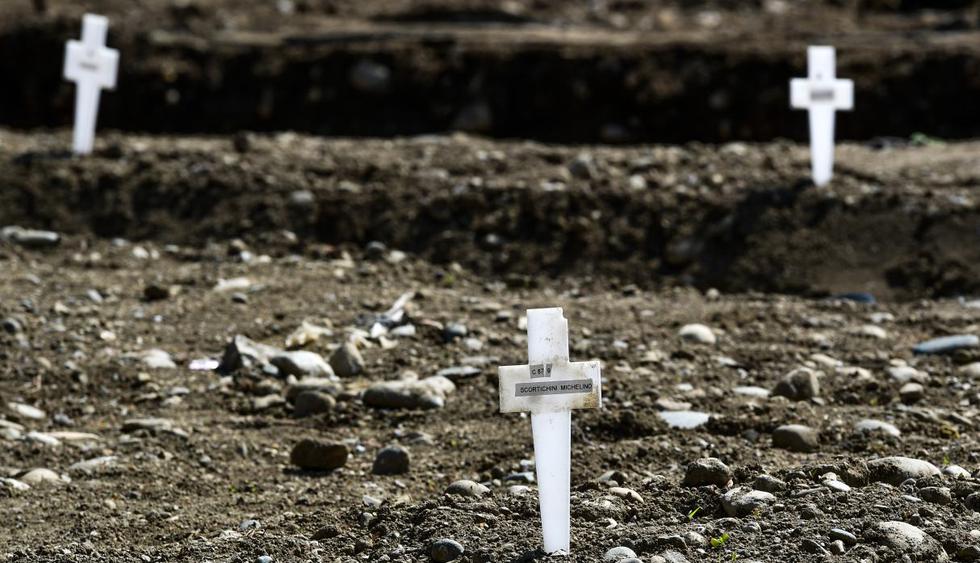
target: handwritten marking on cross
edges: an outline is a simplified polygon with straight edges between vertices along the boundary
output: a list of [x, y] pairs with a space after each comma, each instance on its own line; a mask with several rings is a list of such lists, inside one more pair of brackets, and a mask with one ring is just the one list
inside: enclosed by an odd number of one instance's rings
[[815, 184], [821, 186], [829, 182], [833, 174], [835, 111], [840, 110], [852, 110], [854, 102], [854, 86], [852, 80], [836, 79], [836, 57], [834, 48], [826, 46], [810, 46], [808, 50], [808, 79], [791, 79], [791, 106], [795, 109], [807, 109], [809, 114], [812, 177]]
[[527, 310], [529, 365], [501, 366], [498, 371], [500, 406], [501, 413], [531, 411], [536, 467], [544, 546], [545, 552], [570, 551], [570, 409], [587, 408], [599, 408], [601, 404], [601, 374], [599, 361], [570, 362], [567, 323], [561, 308]]
[[86, 14], [83, 19], [82, 36], [80, 41], [71, 40], [66, 43], [64, 70], [64, 77], [68, 80], [76, 83], [75, 121], [73, 139], [73, 149], [76, 154], [89, 154], [93, 147], [101, 89], [113, 90], [116, 86], [119, 56], [119, 51], [105, 47], [108, 29], [108, 19], [94, 14]]

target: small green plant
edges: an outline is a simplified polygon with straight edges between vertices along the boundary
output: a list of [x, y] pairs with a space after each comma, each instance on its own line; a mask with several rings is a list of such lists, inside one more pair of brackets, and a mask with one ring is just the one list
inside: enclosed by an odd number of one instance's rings
[[944, 454], [943, 461], [943, 466], [948, 466], [951, 464], [951, 460], [948, 454]]
[[700, 505], [694, 509], [690, 511], [687, 515], [689, 522], [693, 520], [697, 513], [701, 510], [701, 509]]
[[717, 549], [723, 547], [730, 538], [730, 534], [726, 532], [719, 537], [711, 538], [710, 542], [712, 547]]

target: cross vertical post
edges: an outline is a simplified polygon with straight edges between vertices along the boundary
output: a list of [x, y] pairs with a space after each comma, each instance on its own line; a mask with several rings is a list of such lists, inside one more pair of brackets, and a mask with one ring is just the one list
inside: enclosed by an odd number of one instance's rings
[[102, 16], [87, 13], [83, 19], [82, 35], [80, 41], [71, 40], [66, 45], [64, 72], [65, 79], [76, 83], [75, 118], [73, 134], [73, 151], [77, 154], [90, 154], [93, 148], [101, 89], [114, 89], [116, 85], [119, 58], [118, 51], [105, 47], [108, 29], [108, 19]]
[[839, 110], [849, 110], [853, 108], [853, 81], [836, 78], [836, 56], [834, 47], [824, 46], [810, 46], [808, 50], [808, 79], [792, 79], [791, 84], [791, 106], [795, 109], [807, 109], [809, 115], [811, 170], [814, 183], [818, 186], [826, 185], [832, 177], [834, 160], [835, 112]]
[[499, 370], [501, 412], [531, 411], [531, 415], [544, 550], [549, 553], [570, 551], [570, 498], [571, 408], [599, 408], [601, 404], [601, 379], [599, 361], [570, 363], [567, 322], [561, 308], [529, 309], [527, 313], [529, 366], [502, 366]]

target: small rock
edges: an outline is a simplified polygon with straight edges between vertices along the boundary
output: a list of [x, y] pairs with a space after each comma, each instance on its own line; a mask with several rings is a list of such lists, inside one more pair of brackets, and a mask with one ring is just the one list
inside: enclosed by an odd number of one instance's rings
[[677, 335], [684, 340], [705, 344], [712, 345], [716, 343], [716, 336], [710, 328], [702, 324], [690, 324], [682, 326]]
[[330, 365], [333, 369], [334, 373], [341, 377], [353, 377], [363, 372], [365, 368], [364, 360], [360, 353], [354, 344], [350, 342], [346, 342], [335, 350], [330, 358]]
[[838, 528], [833, 528], [827, 533], [831, 539], [840, 541], [849, 546], [853, 546], [857, 544], [858, 540], [855, 535], [845, 530]]
[[332, 411], [336, 405], [336, 401], [331, 395], [317, 391], [311, 390], [306, 390], [295, 396], [293, 415], [300, 418], [311, 416]]
[[327, 442], [311, 439], [304, 439], [295, 445], [292, 450], [290, 456], [291, 463], [304, 469], [323, 470], [332, 470], [342, 467], [346, 464], [348, 456], [348, 450], [345, 444]]
[[334, 371], [328, 363], [318, 353], [302, 350], [296, 351], [282, 351], [269, 358], [269, 362], [276, 367], [284, 374], [300, 377], [328, 378], [334, 376]]
[[0, 323], [0, 327], [2, 327], [4, 331], [10, 334], [17, 334], [23, 331], [22, 323], [16, 319], [12, 318], [4, 318]]
[[443, 330], [443, 338], [445, 342], [451, 342], [454, 340], [467, 336], [468, 330], [466, 326], [460, 323], [448, 323]]
[[966, 479], [971, 478], [971, 473], [964, 468], [958, 465], [949, 465], [943, 469], [943, 474], [951, 477], [954, 479]]
[[629, 548], [620, 546], [609, 549], [603, 556], [603, 561], [608, 562], [617, 562], [631, 558], [636, 558], [636, 553]]
[[905, 364], [904, 366], [895, 366], [888, 368], [887, 372], [892, 379], [900, 383], [916, 382], [917, 383], [925, 383], [928, 379], [928, 374]]
[[967, 377], [974, 378], [980, 378], [980, 362], [972, 362], [972, 363], [961, 366], [958, 371], [963, 375]]
[[975, 335], [954, 335], [952, 336], [940, 337], [917, 344], [913, 349], [913, 353], [922, 355], [929, 354], [942, 354], [952, 352], [960, 349], [980, 346], [980, 339]]
[[469, 379], [477, 376], [482, 372], [479, 368], [472, 366], [455, 366], [453, 367], [445, 368], [438, 371], [436, 375], [444, 377], [454, 382], [465, 379]]
[[9, 412], [15, 416], [16, 418], [30, 420], [44, 420], [47, 416], [43, 410], [23, 403], [10, 402], [6, 404]]
[[447, 379], [439, 376], [434, 376], [420, 381], [394, 381], [377, 383], [368, 388], [364, 393], [362, 399], [365, 405], [380, 408], [411, 409], [425, 409], [442, 408], [445, 403], [446, 396], [455, 390], [455, 385]]
[[732, 472], [727, 465], [715, 458], [702, 458], [688, 464], [682, 486], [691, 487], [713, 485], [723, 488], [729, 486], [733, 476]]
[[150, 349], [140, 353], [140, 359], [147, 369], [176, 369], [177, 365], [172, 359], [169, 353], [160, 349]]
[[408, 450], [400, 446], [395, 445], [383, 448], [377, 455], [373, 463], [372, 472], [377, 475], [388, 475], [403, 474], [409, 472], [410, 462], [410, 454]]
[[770, 493], [764, 491], [752, 490], [746, 487], [736, 487], [722, 496], [721, 503], [723, 508], [728, 515], [734, 517], [745, 516], [751, 514], [759, 509], [775, 503], [776, 497]]
[[458, 542], [450, 539], [439, 539], [432, 543], [429, 549], [429, 554], [432, 560], [438, 563], [444, 563], [456, 560], [464, 554], [464, 546]]
[[898, 428], [891, 424], [883, 421], [871, 419], [864, 419], [855, 424], [855, 429], [857, 432], [880, 433], [890, 436], [898, 437], [902, 434]]
[[794, 424], [780, 426], [775, 429], [772, 434], [773, 446], [779, 448], [797, 452], [812, 452], [819, 449], [819, 436], [817, 431], [807, 426]]
[[0, 239], [5, 240], [26, 248], [48, 248], [56, 246], [60, 243], [61, 237], [57, 232], [29, 229], [25, 229], [18, 226], [8, 226], [0, 230]]
[[870, 324], [866, 324], [857, 329], [855, 333], [860, 336], [876, 339], [887, 339], [887, 332], [879, 326]]
[[869, 537], [881, 544], [892, 549], [898, 554], [909, 556], [912, 560], [936, 562], [949, 560], [947, 553], [937, 541], [917, 527], [900, 521], [887, 521], [876, 524], [869, 532]]
[[338, 383], [336, 379], [330, 378], [303, 378], [287, 387], [285, 395], [287, 401], [295, 402], [299, 395], [307, 391], [312, 391], [335, 396], [341, 392], [342, 388]]
[[766, 474], [757, 476], [753, 483], [753, 488], [757, 490], [773, 493], [784, 491], [787, 487], [787, 483], [773, 476]]
[[946, 487], [939, 487], [934, 486], [930, 487], [924, 487], [918, 491], [917, 496], [923, 500], [934, 504], [945, 505], [952, 503], [952, 497], [951, 490]]
[[895, 486], [899, 486], [908, 479], [917, 479], [939, 475], [941, 471], [934, 465], [926, 461], [899, 456], [893, 456], [867, 461], [871, 481], [888, 483]]
[[919, 401], [924, 397], [925, 391], [924, 386], [918, 383], [910, 382], [903, 385], [899, 391], [901, 401], [906, 404], [913, 404]]
[[445, 490], [445, 494], [478, 498], [490, 492], [490, 489], [483, 485], [470, 480], [459, 480], [449, 485]]
[[796, 401], [808, 400], [819, 396], [820, 390], [819, 378], [823, 373], [805, 367], [801, 367], [794, 370], [787, 374], [776, 386], [773, 391], [773, 395], [783, 396]]
[[60, 476], [55, 472], [49, 469], [43, 468], [36, 468], [18, 476], [18, 480], [30, 486], [35, 487], [45, 485], [57, 484], [59, 485], [64, 483]]

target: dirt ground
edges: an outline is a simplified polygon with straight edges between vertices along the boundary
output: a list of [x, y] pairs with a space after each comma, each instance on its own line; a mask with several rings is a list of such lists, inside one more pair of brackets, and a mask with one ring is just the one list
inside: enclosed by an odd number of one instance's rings
[[[465, 546], [464, 561], [548, 561], [540, 552], [535, 488], [518, 495], [509, 486], [526, 483], [533, 458], [528, 418], [497, 413], [496, 366], [525, 362], [526, 342], [520, 319], [527, 307], [562, 306], [570, 323], [573, 360], [602, 359], [604, 408], [573, 414], [573, 554], [562, 560], [597, 561], [610, 547], [627, 546], [648, 562], [657, 556], [703, 561], [809, 561], [832, 547], [834, 527], [855, 535], [840, 561], [936, 561], [938, 550], [968, 562], [977, 544], [979, 479], [967, 476], [882, 477], [873, 459], [899, 455], [977, 473], [977, 436], [976, 347], [934, 356], [913, 356], [912, 346], [931, 337], [978, 332], [976, 309], [970, 300], [929, 299], [945, 286], [896, 283], [881, 263], [863, 273], [835, 262], [843, 256], [886, 259], [890, 244], [866, 248], [876, 236], [898, 245], [909, 228], [933, 261], [976, 235], [975, 206], [963, 204], [977, 175], [974, 144], [842, 148], [839, 179], [823, 191], [807, 186], [805, 152], [795, 145], [591, 148], [485, 141], [464, 136], [386, 141], [325, 140], [294, 135], [185, 139], [108, 135], [90, 159], [65, 157], [66, 135], [3, 133], [0, 160], [5, 185], [0, 223], [55, 229], [66, 236], [48, 250], [7, 242], [0, 248], [0, 318], [13, 320], [0, 331], [0, 396], [5, 404], [2, 476], [18, 478], [31, 468], [48, 468], [65, 479], [23, 491], [0, 485], [0, 558], [11, 561], [253, 561], [265, 554], [277, 561], [426, 561], [434, 540], [447, 537]], [[194, 360], [218, 359], [236, 334], [277, 347], [305, 321], [332, 331], [304, 347], [325, 357], [408, 290], [416, 292], [407, 313], [416, 335], [371, 340], [357, 335], [366, 370], [331, 387], [336, 404], [323, 414], [298, 419], [288, 397], [291, 379], [247, 367], [220, 374]], [[703, 270], [670, 265], [671, 242], [641, 238], [657, 226], [669, 233], [699, 225], [727, 225], [729, 246], [688, 252], [695, 263], [728, 253], [730, 288], [745, 291], [765, 275], [778, 285], [808, 279], [801, 297], [663, 286], [661, 271], [697, 279]], [[455, 366], [473, 366], [440, 409], [380, 409], [363, 403], [364, 388], [414, 372], [421, 379]], [[733, 518], [724, 509], [725, 486], [682, 487], [687, 465], [706, 456], [728, 464], [733, 486], [758, 486], [759, 475], [776, 476], [775, 501]], [[344, 442], [352, 453], [344, 468], [324, 473], [300, 471], [290, 463], [290, 450], [304, 438]], [[802, 366], [820, 372], [817, 396], [801, 400], [759, 395]], [[815, 428], [819, 441], [808, 453], [773, 446], [774, 429], [794, 422]], [[390, 476], [371, 474], [379, 449], [399, 443], [412, 453], [408, 473]], [[903, 548], [877, 531], [881, 521], [908, 521], [935, 539]], [[669, 428], [660, 412], [680, 408], [706, 413], [711, 420], [695, 429]], [[446, 486], [465, 478], [492, 488], [482, 499], [445, 495]], [[717, 337], [716, 344], [695, 344], [677, 336], [687, 323], [705, 323]], [[883, 300], [875, 305], [821, 296], [846, 291], [873, 291]], [[855, 429], [864, 418], [891, 423], [901, 435]], [[144, 352], [164, 350], [175, 366], [151, 367]], [[467, 336], [446, 342], [443, 326], [465, 324]], [[751, 209], [753, 229], [723, 217]], [[555, 250], [561, 247], [572, 272], [556, 271]], [[625, 256], [615, 254], [623, 233], [635, 233]], [[827, 472], [851, 486], [847, 492], [828, 488]], [[605, 472], [639, 496], [613, 491]], [[898, 393], [910, 380], [924, 382], [918, 394]], [[780, 268], [743, 273], [769, 259]], [[36, 419], [10, 403], [43, 409]], [[847, 243], [847, 251], [830, 258], [824, 251]], [[849, 241], [863, 223], [870, 238]], [[245, 277], [227, 292], [215, 287]]]

